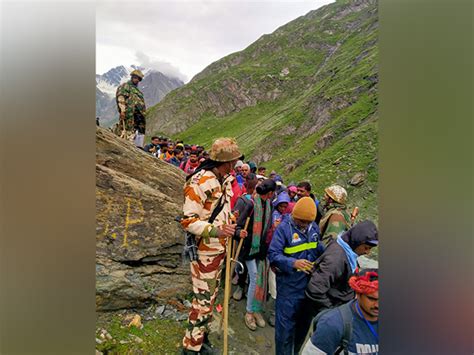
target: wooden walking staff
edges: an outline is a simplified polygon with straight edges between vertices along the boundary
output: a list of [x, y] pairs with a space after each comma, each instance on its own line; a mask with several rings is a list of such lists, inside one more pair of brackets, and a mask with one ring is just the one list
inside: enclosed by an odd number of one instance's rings
[[[226, 272], [225, 279], [224, 300], [224, 304], [222, 318], [223, 322], [224, 338], [223, 354], [226, 355], [228, 354], [228, 321], [230, 294], [231, 287], [230, 283], [230, 279], [232, 274], [235, 269], [235, 264], [238, 259], [243, 242], [244, 237], [240, 239], [234, 258], [231, 258], [232, 254], [232, 237], [229, 237], [227, 241], [226, 258]], [[246, 230], [250, 221], [250, 217], [248, 217], [245, 224], [244, 230]], [[231, 261], [234, 262], [231, 267]]]
[[[230, 270], [231, 266], [232, 252], [233, 240], [232, 236], [227, 238], [226, 245], [226, 272], [225, 277], [224, 300], [224, 304], [222, 318], [223, 319], [224, 337], [223, 354], [226, 355], [228, 354], [228, 316], [230, 293], [231, 286], [230, 284], [231, 280], [230, 279], [231, 275]], [[233, 213], [231, 220], [232, 224], [236, 223], [238, 216], [238, 211]]]
[[226, 355], [228, 354], [228, 311], [229, 307], [230, 289], [230, 275], [231, 257], [232, 241], [232, 237], [229, 237], [227, 241], [226, 260], [226, 270], [225, 281], [224, 298], [223, 319], [224, 339], [223, 354]]

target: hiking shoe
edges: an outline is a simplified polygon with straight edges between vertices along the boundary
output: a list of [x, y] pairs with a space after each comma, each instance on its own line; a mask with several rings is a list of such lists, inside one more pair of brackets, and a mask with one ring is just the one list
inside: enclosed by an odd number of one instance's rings
[[263, 318], [262, 314], [258, 312], [254, 312], [256, 313], [253, 313], [255, 321], [256, 321], [257, 326], [262, 328], [265, 327], [266, 324], [264, 319]]
[[257, 327], [254, 316], [252, 313], [246, 313], [245, 317], [244, 318], [246, 326], [251, 330], [254, 331], [258, 328]]
[[242, 299], [243, 295], [243, 291], [241, 287], [239, 286], [238, 285], [232, 296], [234, 300], [239, 301]]

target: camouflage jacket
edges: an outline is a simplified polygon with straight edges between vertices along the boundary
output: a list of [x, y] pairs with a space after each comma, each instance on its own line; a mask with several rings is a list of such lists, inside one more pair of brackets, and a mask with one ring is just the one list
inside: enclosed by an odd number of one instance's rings
[[[230, 202], [233, 195], [232, 188], [232, 181], [234, 177], [229, 175], [224, 181], [222, 185], [213, 171], [201, 170], [189, 179], [184, 186], [184, 200], [183, 211], [184, 217], [181, 222], [182, 225], [185, 230], [195, 235], [199, 245], [198, 249], [201, 254], [206, 255], [213, 255], [220, 254], [225, 252], [225, 238], [217, 238], [217, 227], [231, 222], [232, 216]], [[217, 204], [223, 192], [225, 203], [223, 208], [211, 225], [208, 221], [213, 211]]]
[[144, 116], [146, 108], [143, 94], [138, 87], [134, 85], [131, 81], [122, 84], [117, 88], [116, 95], [116, 101], [119, 114], [120, 112], [125, 112], [125, 120], [133, 119], [133, 115], [136, 113], [140, 113]]
[[327, 211], [324, 215], [320, 221], [319, 225], [323, 241], [326, 246], [331, 239], [335, 239], [339, 234], [347, 230], [351, 227], [351, 219], [349, 215], [346, 210], [346, 206], [341, 204], [333, 203], [325, 208]]

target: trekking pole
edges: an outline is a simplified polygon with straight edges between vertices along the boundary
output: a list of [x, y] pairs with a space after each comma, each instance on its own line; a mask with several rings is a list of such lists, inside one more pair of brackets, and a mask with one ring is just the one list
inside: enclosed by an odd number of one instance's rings
[[224, 291], [224, 305], [222, 317], [223, 317], [224, 342], [223, 350], [223, 354], [226, 355], [228, 354], [228, 320], [230, 292], [230, 277], [231, 257], [232, 237], [229, 237], [227, 241], [226, 260], [225, 288]]
[[[238, 259], [243, 242], [244, 238], [241, 238], [238, 245], [236, 253], [232, 254], [235, 255], [230, 260], [234, 262], [230, 267], [231, 270], [230, 275], [231, 278], [235, 270], [236, 266], [237, 263], [241, 264], [243, 269], [243, 265], [238, 261]], [[226, 317], [226, 312], [225, 314], [226, 308], [224, 303], [224, 309], [223, 311], [219, 329], [221, 330], [223, 326], [223, 321]], [[247, 230], [249, 222], [250, 221], [250, 217], [246, 218], [246, 222], [243, 230]], [[229, 289], [229, 297], [228, 301], [230, 301], [230, 286]], [[226, 282], [226, 287], [227, 285], [227, 280]], [[227, 268], [226, 271], [227, 272]]]
[[[224, 342], [223, 351], [223, 355], [228, 355], [228, 321], [230, 293], [231, 287], [230, 282], [231, 272], [230, 274], [231, 265], [232, 249], [233, 241], [232, 236], [227, 239], [226, 248], [226, 271], [225, 278], [224, 299], [224, 303], [223, 312], [221, 320], [221, 326], [223, 318]], [[238, 217], [238, 211], [236, 211], [233, 218], [231, 220], [231, 224], [235, 223]]]

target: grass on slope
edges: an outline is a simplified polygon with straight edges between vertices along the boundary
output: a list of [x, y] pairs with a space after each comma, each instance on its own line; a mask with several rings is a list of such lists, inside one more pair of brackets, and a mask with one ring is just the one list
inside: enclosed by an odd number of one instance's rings
[[[373, 86], [377, 84], [377, 16], [371, 13], [373, 7], [358, 13], [349, 14], [338, 21], [314, 18], [305, 16], [278, 29], [274, 35], [266, 35], [242, 52], [225, 57], [223, 61], [230, 61], [240, 56], [244, 58], [240, 65], [230, 66], [224, 70], [211, 70], [209, 74], [188, 85], [190, 90], [218, 89], [222, 80], [250, 79], [259, 86], [258, 78], [265, 78], [268, 73], [278, 75], [282, 67], [289, 67], [290, 74], [283, 78], [279, 77], [285, 95], [272, 102], [260, 102], [256, 105], [223, 117], [207, 113], [185, 131], [173, 137], [209, 147], [214, 139], [221, 136], [231, 136], [236, 137], [248, 160], [263, 152], [271, 155], [271, 160], [263, 164], [269, 169], [274, 169], [283, 175], [285, 182], [305, 180], [310, 180], [318, 197], [322, 196], [324, 187], [337, 182], [348, 189], [350, 206], [358, 205], [361, 210], [360, 216], [377, 219], [376, 195], [377, 183], [377, 96]], [[348, 186], [348, 180], [357, 172], [367, 172], [366, 181], [361, 187]], [[330, 137], [331, 141], [320, 150], [315, 144], [323, 137]], [[316, 47], [332, 46], [332, 54], [328, 57], [321, 56], [324, 52]], [[329, 120], [313, 133], [313, 127], [323, 122], [324, 114], [329, 114]], [[324, 9], [332, 15], [339, 11], [338, 5]], [[186, 105], [193, 105], [193, 95], [184, 98], [189, 101]], [[346, 27], [354, 25], [358, 28], [348, 31]], [[287, 169], [290, 164], [294, 164], [293, 169]], [[252, 59], [255, 53], [260, 54]]]
[[[105, 328], [112, 337], [112, 340], [102, 339], [102, 344], [96, 344], [96, 349], [106, 354], [177, 354], [180, 347], [185, 327], [185, 322], [179, 322], [172, 320], [163, 320], [159, 319], [150, 321], [144, 321], [142, 330], [134, 327], [129, 328], [121, 324], [124, 316], [117, 313], [110, 314], [101, 314], [96, 325], [97, 329]], [[143, 342], [137, 341], [136, 337], [140, 338]], [[99, 330], [96, 337], [99, 338]]]

